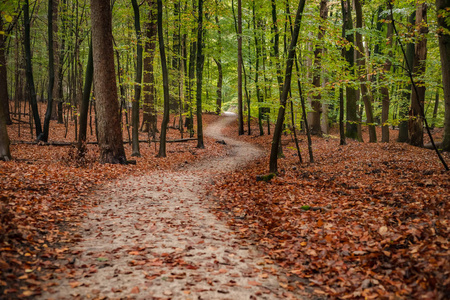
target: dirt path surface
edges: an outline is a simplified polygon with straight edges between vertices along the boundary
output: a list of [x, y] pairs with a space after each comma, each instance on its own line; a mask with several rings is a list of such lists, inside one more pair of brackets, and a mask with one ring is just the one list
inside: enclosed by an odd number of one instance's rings
[[237, 239], [232, 231], [209, 211], [211, 204], [204, 193], [205, 187], [218, 172], [228, 172], [261, 154], [259, 150], [248, 144], [221, 137], [220, 130], [230, 122], [234, 120], [234, 116], [225, 116], [218, 122], [209, 126], [205, 133], [232, 146], [228, 156], [207, 161], [194, 165], [187, 164], [177, 172], [156, 172], [147, 176], [135, 177], [109, 184], [92, 196], [100, 205], [85, 218], [81, 242], [71, 251], [80, 252], [79, 258], [74, 261], [71, 274], [55, 274], [55, 279], [40, 299], [228, 299], [278, 299], [297, 298], [279, 286], [285, 281], [278, 277], [275, 266], [268, 264], [264, 257], [244, 241]]

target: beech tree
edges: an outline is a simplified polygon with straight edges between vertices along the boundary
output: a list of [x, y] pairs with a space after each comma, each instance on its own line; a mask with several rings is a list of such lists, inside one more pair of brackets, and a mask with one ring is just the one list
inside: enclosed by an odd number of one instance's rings
[[112, 37], [111, 8], [109, 0], [91, 0], [92, 47], [93, 51], [94, 83], [94, 87], [96, 95], [96, 104], [98, 135], [98, 140], [100, 151], [100, 162], [104, 163], [123, 164], [127, 162], [123, 144], [122, 132], [120, 124], [118, 99], [116, 81], [114, 61], [113, 41]]
[[302, 15], [306, 0], [300, 0], [298, 7], [294, 24], [294, 28], [291, 39], [286, 66], [285, 76], [280, 102], [277, 121], [275, 128], [271, 148], [269, 167], [270, 173], [277, 173], [278, 151], [280, 143], [285, 114], [285, 109], [290, 89], [292, 71], [295, 55], [298, 37], [301, 25]]
[[450, 11], [450, 0], [436, 0], [436, 5], [438, 16], [438, 24], [440, 28], [438, 29], [439, 39], [439, 43], [440, 55], [442, 70], [442, 79], [444, 96], [445, 108], [444, 133], [444, 136], [442, 145], [442, 149], [446, 151], [450, 151], [450, 25], [448, 12]]

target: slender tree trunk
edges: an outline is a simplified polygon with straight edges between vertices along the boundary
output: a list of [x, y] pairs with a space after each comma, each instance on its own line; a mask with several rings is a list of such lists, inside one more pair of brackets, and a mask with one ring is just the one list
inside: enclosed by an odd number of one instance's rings
[[220, 116], [222, 105], [222, 93], [223, 79], [222, 58], [221, 60], [222, 52], [222, 35], [218, 17], [216, 15], [215, 18], [216, 24], [218, 27], [218, 32], [217, 30], [218, 38], [218, 58], [214, 60], [217, 66], [218, 70], [218, 76], [216, 94], [217, 95], [216, 102], [216, 114]]
[[52, 93], [53, 93], [53, 105], [51, 113], [51, 120], [57, 120], [57, 107], [59, 100], [60, 102], [59, 95], [59, 87], [60, 79], [59, 81], [60, 73], [60, 62], [61, 64], [60, 55], [58, 33], [59, 27], [58, 23], [59, 13], [59, 0], [53, 0], [53, 23], [52, 21], [53, 29], [53, 40], [54, 74], [54, 85]]
[[202, 115], [202, 83], [203, 77], [202, 79], [204, 59], [204, 55], [202, 51], [203, 47], [203, 31], [204, 33], [203, 24], [203, 0], [198, 0], [198, 30], [197, 35], [198, 33], [197, 44], [197, 64], [196, 66], [197, 84], [196, 102], [197, 106], [197, 135], [198, 139], [197, 148], [204, 148], [203, 132]]
[[49, 62], [48, 75], [49, 79], [48, 88], [48, 96], [47, 109], [45, 115], [44, 121], [43, 132], [36, 138], [41, 141], [47, 142], [48, 140], [50, 121], [52, 115], [53, 103], [53, 94], [55, 78], [54, 65], [54, 52], [53, 45], [54, 47], [53, 38], [53, 0], [48, 0], [48, 52]]
[[[423, 146], [423, 127], [424, 123], [422, 113], [424, 103], [426, 87], [423, 83], [423, 79], [419, 79], [417, 82], [417, 87], [412, 89], [411, 100], [411, 107], [409, 124], [408, 124], [410, 136], [410, 144], [419, 147]], [[424, 74], [425, 74], [427, 51], [427, 39], [425, 35], [428, 31], [428, 27], [423, 25], [427, 23], [427, 3], [417, 3], [416, 14], [416, 26], [420, 29], [420, 34], [416, 42], [414, 59], [413, 64], [413, 71], [416, 78], [418, 78]]]
[[157, 130], [156, 100], [155, 82], [154, 75], [154, 65], [153, 67], [156, 46], [157, 30], [157, 23], [156, 4], [155, 0], [148, 0], [149, 9], [148, 22], [146, 26], [145, 56], [143, 61], [144, 65], [143, 86], [144, 101], [143, 108], [143, 132], [149, 132], [152, 137], [155, 137]]
[[127, 162], [123, 144], [122, 132], [120, 124], [120, 116], [115, 72], [113, 43], [111, 18], [112, 14], [109, 0], [91, 0], [91, 16], [92, 38], [94, 76], [94, 85], [96, 100], [96, 113], [98, 124], [98, 140], [100, 151], [100, 163], [120, 163], [124, 164]]
[[270, 156], [269, 169], [271, 173], [277, 173], [278, 150], [281, 140], [281, 135], [283, 127], [285, 113], [285, 109], [290, 88], [291, 82], [292, 69], [295, 57], [295, 50], [297, 43], [299, 33], [301, 24], [302, 15], [306, 0], [300, 0], [297, 11], [294, 25], [294, 29], [291, 42], [289, 46], [288, 58], [286, 64], [285, 80], [284, 81], [283, 88], [280, 100], [280, 106], [276, 125], [272, 143]]
[[[325, 34], [325, 28], [322, 23], [319, 27], [318, 40], [314, 53], [313, 85], [318, 89], [321, 87], [321, 77], [322, 67], [321, 58], [323, 51], [322, 45], [319, 43], [323, 43], [323, 38]], [[311, 134], [321, 136], [322, 134], [320, 121], [321, 121], [322, 108], [321, 101], [321, 93], [317, 93], [313, 98], [311, 105], [313, 110], [311, 113]], [[320, 0], [320, 21], [323, 22], [327, 19], [328, 11], [328, 0]]]
[[78, 151], [78, 156], [83, 157], [86, 150], [85, 145], [87, 133], [87, 123], [88, 115], [91, 90], [92, 90], [93, 74], [94, 70], [93, 65], [92, 40], [89, 49], [88, 62], [87, 62], [83, 92], [82, 101], [80, 105], [79, 128], [78, 147], [77, 145]]
[[[388, 122], [389, 116], [389, 110], [390, 100], [388, 84], [385, 79], [385, 74], [389, 73], [391, 68], [392, 63], [391, 60], [392, 52], [390, 49], [387, 56], [389, 57], [386, 61], [384, 65], [384, 73], [380, 77], [380, 81], [385, 84], [380, 90], [382, 97], [382, 114], [381, 118], [382, 128], [382, 142], [388, 143], [390, 139], [389, 134], [389, 126]], [[389, 44], [388, 47], [391, 48], [393, 39], [393, 28], [392, 23], [387, 23], [387, 32], [386, 37]], [[391, 15], [388, 19], [392, 21]]]
[[32, 65], [31, 39], [30, 34], [30, 23], [31, 21], [29, 11], [29, 1], [25, 0], [23, 8], [24, 16], [24, 30], [25, 34], [24, 39], [24, 43], [26, 62], [26, 70], [27, 84], [29, 96], [35, 127], [36, 138], [40, 136], [42, 132], [41, 122], [38, 109], [37, 102], [36, 91], [33, 74]]
[[242, 61], [243, 63], [242, 56], [242, 0], [238, 0], [238, 6], [237, 29], [238, 51], [238, 113], [239, 131], [239, 135], [243, 135], [244, 133], [243, 107], [243, 97], [242, 84], [243, 86], [242, 77], [242, 68], [243, 70]]
[[217, 60], [216, 58], [215, 60], [218, 70], [218, 76], [216, 92], [217, 97], [216, 100], [216, 114], [219, 115], [220, 115], [222, 107], [222, 95], [223, 77], [223, 73], [222, 64], [220, 58]]
[[132, 152], [131, 156], [141, 157], [139, 146], [139, 106], [141, 95], [142, 72], [143, 56], [143, 51], [141, 34], [140, 15], [139, 8], [137, 0], [131, 0], [133, 8], [134, 14], [134, 22], [136, 34], [137, 42], [137, 53], [136, 70], [135, 89], [135, 93], [134, 98], [132, 101]]
[[[7, 78], [6, 57], [5, 53], [6, 41], [5, 35], [0, 34], [0, 160], [8, 161], [11, 159], [10, 146], [10, 142], [7, 130], [7, 120], [11, 121], [10, 120], [9, 111], [9, 104]], [[0, 31], [3, 31], [3, 25], [2, 16], [0, 16]], [[19, 111], [19, 121], [20, 119], [20, 109]]]
[[[362, 34], [357, 31], [355, 35], [357, 49], [356, 53], [358, 69], [358, 73], [360, 82], [360, 86], [366, 114], [369, 130], [369, 142], [373, 143], [377, 142], [376, 132], [376, 128], [374, 122], [373, 112], [372, 105], [372, 98], [369, 90], [368, 81], [368, 75], [366, 70], [366, 66], [365, 51], [362, 39]], [[354, 0], [356, 16], [356, 29], [363, 29], [363, 22], [362, 7], [361, 0]]]
[[[410, 102], [412, 87], [411, 83], [408, 86], [404, 88], [407, 91], [403, 93], [402, 101], [400, 102], [399, 115], [400, 120], [399, 129], [399, 133], [397, 141], [405, 143], [409, 142], [410, 138], [408, 128], [408, 123]], [[407, 66], [412, 67], [415, 54], [415, 47], [413, 43], [407, 43], [406, 48], [405, 69]], [[413, 12], [409, 17], [408, 23], [414, 28], [416, 12]], [[408, 71], [404, 72], [407, 73]]]
[[[439, 90], [437, 87], [435, 94], [435, 100], [433, 112], [432, 121], [430, 128], [430, 129], [434, 129], [435, 127], [435, 123], [437, 116], [439, 105]], [[445, 127], [445, 124], [444, 125]]]
[[[4, 118], [5, 124], [9, 125], [13, 123], [12, 122], [10, 117], [9, 106], [8, 86], [7, 73], [7, 67], [6, 44], [7, 40], [5, 34], [0, 34], [0, 104], [3, 108]], [[0, 31], [4, 31], [3, 24], [3, 20], [0, 15]]]
[[8, 135], [7, 128], [5, 120], [6, 113], [4, 112], [3, 105], [0, 105], [0, 160], [8, 161], [11, 159], [10, 146], [10, 141]]
[[259, 80], [259, 74], [260, 70], [259, 69], [260, 65], [261, 53], [261, 48], [259, 43], [260, 35], [259, 20], [256, 15], [255, 0], [252, 6], [253, 22], [253, 26], [255, 46], [256, 58], [255, 56], [256, 61], [255, 66], [255, 77], [256, 95], [258, 103], [258, 118], [259, 132], [260, 136], [264, 135], [263, 124], [263, 108], [260, 106], [263, 101]]
[[[444, 123], [444, 136], [443, 140], [442, 149], [446, 151], [450, 151], [450, 32], [450, 25], [448, 22], [448, 16], [443, 13], [450, 11], [450, 0], [436, 0], [436, 7], [438, 11], [438, 25], [440, 26], [439, 33], [439, 44], [440, 54], [442, 69], [442, 81], [444, 93], [445, 112]], [[447, 16], [447, 18], [443, 17]]]
[[170, 99], [169, 90], [169, 82], [167, 64], [165, 50], [162, 21], [163, 9], [162, 0], [157, 0], [157, 24], [159, 43], [160, 56], [161, 60], [161, 65], [163, 76], [163, 82], [164, 104], [164, 110], [162, 123], [161, 127], [160, 142], [158, 157], [166, 157], [166, 142], [167, 128], [169, 120], [169, 103]]

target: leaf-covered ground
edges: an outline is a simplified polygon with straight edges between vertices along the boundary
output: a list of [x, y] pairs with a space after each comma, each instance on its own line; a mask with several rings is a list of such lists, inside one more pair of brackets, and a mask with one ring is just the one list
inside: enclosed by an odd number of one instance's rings
[[[210, 193], [216, 196], [217, 214], [229, 222], [242, 238], [257, 244], [271, 259], [279, 264], [290, 279], [286, 289], [308, 290], [312, 287], [316, 296], [347, 299], [445, 299], [450, 293], [450, 233], [449, 173], [445, 172], [432, 151], [397, 143], [375, 144], [348, 142], [347, 146], [340, 146], [337, 137], [313, 138], [315, 164], [299, 163], [290, 136], [283, 136], [285, 158], [279, 160], [280, 175], [270, 182], [256, 181], [256, 175], [267, 174], [268, 166], [267, 155], [248, 166], [225, 177], [217, 177]], [[155, 159], [156, 146], [141, 143], [142, 158], [136, 158], [138, 164], [125, 166], [97, 164], [96, 146], [88, 145], [89, 153], [83, 161], [76, 160], [74, 148], [17, 144], [12, 146], [13, 161], [0, 163], [0, 298], [25, 298], [40, 294], [42, 285], [55, 273], [66, 272], [72, 257], [70, 246], [81, 238], [78, 232], [83, 216], [92, 209], [92, 203], [85, 200], [92, 189], [111, 180], [158, 170], [175, 169], [203, 158], [225, 154], [226, 148], [210, 139], [205, 150], [195, 149], [196, 142], [168, 144], [168, 159]], [[54, 141], [73, 141], [74, 129], [52, 123], [50, 139]], [[11, 139], [30, 141], [29, 127], [21, 123], [20, 137], [17, 120], [9, 129]], [[258, 145], [268, 154], [272, 137], [255, 135], [238, 137]], [[306, 137], [300, 134], [303, 160], [307, 161]], [[238, 138], [235, 124], [228, 130], [227, 135]], [[170, 129], [168, 138], [180, 138], [179, 132]], [[205, 122], [216, 120], [215, 116], [205, 115]], [[128, 158], [132, 148], [126, 144]], [[445, 159], [450, 162], [450, 154], [444, 153]], [[396, 132], [391, 131], [393, 141]], [[141, 140], [148, 137], [141, 134]]]
[[[450, 174], [443, 169], [434, 152], [394, 142], [373, 144], [348, 141], [347, 146], [340, 146], [337, 136], [313, 140], [315, 163], [299, 163], [291, 136], [283, 136], [285, 158], [279, 160], [280, 175], [269, 182], [256, 181], [256, 175], [266, 174], [268, 169], [268, 155], [225, 178], [218, 178], [213, 192], [219, 198], [217, 210], [219, 215], [228, 220], [244, 239], [253, 239], [271, 258], [279, 263], [290, 277], [290, 289], [305, 288], [300, 279], [305, 277], [314, 288], [314, 294], [343, 299], [447, 299], [450, 294]], [[242, 136], [241, 138], [258, 144], [265, 150], [269, 152], [271, 137]], [[309, 161], [307, 155], [306, 136], [300, 135], [303, 161]], [[445, 160], [450, 163], [449, 153], [444, 153]], [[391, 131], [391, 139], [395, 139], [396, 131]], [[235, 129], [227, 133], [236, 137]]]
[[[217, 156], [225, 152], [224, 147], [213, 140], [206, 140], [207, 149], [197, 149], [195, 140], [184, 143], [171, 143], [167, 145], [168, 158], [155, 158], [158, 148], [153, 144], [140, 143], [142, 158], [130, 158], [131, 146], [125, 145], [127, 159], [137, 159], [137, 165], [118, 165], [100, 164], [96, 162], [98, 155], [96, 145], [88, 145], [88, 153], [83, 160], [76, 159], [76, 149], [71, 147], [12, 144], [11, 149], [13, 160], [9, 162], [0, 162], [0, 298], [12, 299], [32, 296], [40, 293], [41, 285], [55, 273], [64, 272], [70, 256], [69, 246], [78, 241], [80, 237], [77, 231], [84, 215], [92, 209], [92, 203], [85, 200], [93, 188], [112, 180], [126, 177], [132, 174], [138, 175], [157, 170], [173, 169], [196, 161], [202, 158]], [[74, 129], [72, 121], [67, 132], [65, 126], [52, 121], [50, 141], [74, 142]], [[11, 141], [31, 141], [29, 126], [22, 124], [19, 132], [19, 124], [16, 119], [13, 124], [7, 128]], [[167, 139], [180, 139], [179, 131], [170, 128]], [[203, 119], [207, 123], [214, 121], [218, 117], [206, 114]], [[141, 133], [140, 139], [147, 140], [147, 134]], [[88, 134], [89, 140], [95, 140], [94, 136]]]

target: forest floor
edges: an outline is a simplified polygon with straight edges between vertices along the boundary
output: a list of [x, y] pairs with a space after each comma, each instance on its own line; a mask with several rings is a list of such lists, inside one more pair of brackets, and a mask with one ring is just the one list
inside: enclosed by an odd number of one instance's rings
[[[282, 140], [285, 157], [279, 160], [279, 175], [269, 182], [256, 181], [256, 176], [267, 173], [271, 136], [259, 136], [256, 124], [252, 124], [252, 135], [237, 136], [237, 124], [231, 120], [221, 136], [217, 131], [231, 119], [205, 114], [204, 119], [211, 138], [206, 136], [206, 149], [197, 149], [195, 141], [168, 144], [168, 157], [155, 159], [156, 144], [141, 143], [142, 158], [136, 158], [137, 164], [124, 166], [98, 164], [96, 146], [88, 145], [89, 153], [82, 159], [77, 159], [74, 148], [13, 143], [12, 147], [13, 161], [0, 163], [0, 298], [85, 299], [149, 298], [160, 299], [272, 299], [276, 298], [403, 299], [446, 299], [450, 293], [450, 176], [442, 167], [432, 151], [394, 142], [373, 144], [350, 141], [342, 147], [336, 134], [313, 139], [315, 164], [308, 161], [305, 135], [300, 134], [303, 163], [299, 161], [292, 138], [287, 134]], [[73, 142], [75, 130], [53, 122], [51, 136], [56, 141]], [[30, 129], [16, 120], [8, 129], [13, 141], [31, 141]], [[180, 138], [179, 131], [170, 129], [169, 139]], [[391, 139], [395, 140], [396, 131], [391, 129]], [[131, 153], [131, 147], [126, 144], [126, 154]], [[449, 163], [450, 155], [444, 152], [444, 157]], [[96, 140], [92, 132], [88, 139]], [[437, 138], [442, 132], [435, 130]]]

